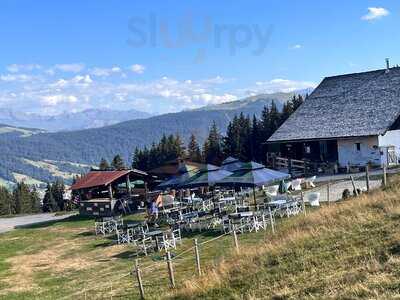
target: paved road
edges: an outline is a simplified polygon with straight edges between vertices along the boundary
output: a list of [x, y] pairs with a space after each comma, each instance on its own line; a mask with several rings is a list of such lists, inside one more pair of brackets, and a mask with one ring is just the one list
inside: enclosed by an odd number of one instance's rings
[[6, 218], [0, 218], [0, 233], [6, 232], [11, 230], [19, 226], [29, 225], [34, 224], [50, 221], [59, 220], [67, 218], [72, 215], [77, 214], [75, 213], [74, 213], [56, 216], [54, 213], [42, 213], [44, 214], [39, 214], [22, 216]]

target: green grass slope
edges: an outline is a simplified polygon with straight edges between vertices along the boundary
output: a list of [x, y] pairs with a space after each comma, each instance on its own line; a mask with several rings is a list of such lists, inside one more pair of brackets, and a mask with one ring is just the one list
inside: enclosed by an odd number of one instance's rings
[[244, 249], [241, 254], [222, 263], [215, 269], [198, 279], [186, 281], [183, 288], [174, 295], [173, 299], [337, 299], [400, 299], [400, 293], [400, 190], [398, 181], [384, 191], [377, 191], [366, 196], [314, 211], [306, 216], [300, 216], [282, 224], [276, 236], [266, 242]]
[[[306, 217], [302, 214], [289, 219], [277, 220], [275, 236], [269, 231], [239, 235], [240, 253], [235, 252], [231, 235], [213, 240], [219, 233], [206, 232], [184, 236], [183, 243], [173, 254], [177, 288], [173, 290], [169, 288], [167, 269], [163, 253], [156, 253], [140, 259], [146, 299], [349, 299], [394, 299], [400, 296], [400, 179], [393, 178], [390, 186], [384, 190], [378, 190], [363, 196], [308, 211]], [[135, 258], [133, 245], [115, 245], [115, 237], [94, 236], [94, 221], [72, 216], [65, 220], [33, 226], [0, 235], [0, 299], [112, 299], [139, 299], [139, 294], [135, 277], [131, 273]], [[207, 243], [200, 246], [200, 252], [203, 276], [197, 277], [192, 247], [194, 238]], [[142, 219], [144, 215], [134, 215], [127, 219]]]

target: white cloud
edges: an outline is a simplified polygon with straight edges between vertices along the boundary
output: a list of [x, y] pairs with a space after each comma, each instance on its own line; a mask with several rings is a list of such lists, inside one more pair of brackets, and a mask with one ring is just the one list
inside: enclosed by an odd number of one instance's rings
[[71, 82], [73, 83], [80, 84], [85, 84], [83, 85], [91, 84], [93, 81], [89, 75], [78, 75], [73, 78], [72, 78]]
[[285, 79], [278, 78], [267, 81], [259, 81], [255, 83], [255, 87], [247, 91], [248, 94], [268, 93], [285, 92], [287, 93], [299, 90], [311, 88], [315, 88], [317, 85], [316, 83], [307, 81], [297, 81]]
[[215, 95], [207, 93], [203, 93], [205, 94], [195, 95], [194, 94], [194, 99], [198, 100], [198, 99], [202, 100], [201, 103], [202, 101], [204, 105], [215, 104], [219, 104], [221, 103], [233, 101], [238, 99], [238, 97], [234, 95], [226, 93], [222, 95]]
[[55, 69], [65, 72], [77, 73], [80, 72], [85, 69], [85, 65], [80, 63], [74, 63], [72, 64], [58, 64], [54, 66], [54, 70]]
[[[151, 112], [166, 112], [171, 107], [176, 111], [234, 100], [238, 96], [219, 89], [229, 80], [220, 76], [195, 80], [191, 79], [181, 80], [165, 76], [154, 80], [138, 81], [130, 77], [123, 78], [123, 68], [115, 66], [110, 68], [91, 68], [87, 70], [87, 74], [71, 74], [67, 72], [61, 76], [55, 67], [43, 67], [43, 72], [37, 75], [13, 73], [0, 75], [0, 108], [11, 106], [13, 110], [55, 115], [64, 111], [79, 111], [90, 108], [111, 106], [112, 108], [121, 110], [134, 108], [141, 109]], [[108, 74], [119, 74], [118, 78], [103, 76], [102, 80], [96, 81], [97, 76]], [[50, 68], [56, 72], [49, 72]], [[67, 69], [72, 71], [72, 67]]]
[[106, 77], [110, 76], [114, 74], [121, 73], [121, 71], [122, 71], [120, 67], [115, 66], [111, 68], [100, 68], [96, 67], [91, 69], [90, 72], [92, 75], [100, 77]]
[[[289, 92], [301, 89], [312, 88], [316, 86], [314, 82], [288, 80], [279, 78], [270, 80], [259, 81], [249, 88], [230, 91], [227, 84], [236, 79], [228, 79], [221, 76], [199, 79], [193, 79], [187, 78], [183, 80], [165, 76], [154, 80], [139, 80], [131, 76], [123, 77], [124, 71], [128, 68], [116, 66], [107, 68], [101, 67], [94, 67], [86, 69], [83, 65], [75, 68], [70, 66], [62, 69], [71, 71], [63, 73], [57, 72], [61, 68], [43, 66], [40, 74], [22, 73], [7, 73], [0, 76], [0, 107], [10, 107], [14, 110], [47, 114], [56, 114], [66, 111], [79, 111], [90, 108], [100, 108], [109, 107], [122, 110], [134, 108], [151, 112], [170, 112], [199, 107], [210, 104], [217, 104], [235, 100], [250, 94], [281, 92]], [[87, 70], [83, 73], [73, 73], [79, 70]], [[51, 69], [55, 72], [47, 72]]]
[[7, 65], [7, 70], [12, 73], [17, 73], [21, 71], [32, 71], [36, 69], [41, 69], [41, 66], [38, 64], [13, 64], [8, 66]]
[[136, 64], [135, 64], [130, 67], [130, 69], [131, 71], [138, 74], [143, 74], [146, 68], [144, 65]]
[[93, 81], [90, 75], [76, 75], [76, 76], [70, 79], [64, 79], [62, 78], [57, 80], [56, 82], [49, 84], [50, 87], [55, 88], [63, 88], [77, 86], [81, 86], [86, 87], [93, 83]]
[[211, 78], [202, 80], [203, 83], [210, 84], [221, 84], [226, 83], [234, 80], [232, 79], [224, 78], [218, 75], [218, 76]]
[[292, 50], [297, 50], [302, 48], [304, 47], [300, 44], [296, 44], [291, 46], [288, 48]]
[[16, 82], [18, 81], [23, 82], [30, 81], [34, 78], [32, 76], [24, 74], [7, 74], [5, 75], [0, 75], [0, 80], [6, 82]]
[[210, 104], [216, 104], [236, 100], [238, 96], [228, 93], [222, 93], [217, 91], [215, 88], [225, 82], [222, 77], [217, 77], [200, 80], [185, 80], [181, 81], [163, 76], [161, 79], [146, 83], [136, 84], [125, 84], [120, 87], [128, 93], [134, 94], [142, 98], [153, 99], [157, 99], [161, 101], [166, 101], [170, 104], [170, 107], [175, 107], [175, 111], [182, 109], [195, 108]]
[[55, 95], [51, 95], [43, 96], [41, 98], [41, 103], [46, 106], [55, 106], [61, 103], [68, 103], [72, 104], [77, 102], [78, 100], [78, 98], [77, 97], [73, 95], [68, 95], [59, 94]]
[[51, 68], [49, 69], [47, 69], [43, 72], [46, 72], [44, 73], [51, 76], [55, 75], [55, 70]]
[[360, 18], [363, 20], [370, 21], [379, 19], [389, 15], [390, 12], [386, 9], [381, 7], [369, 7], [368, 10], [368, 14], [365, 15]]

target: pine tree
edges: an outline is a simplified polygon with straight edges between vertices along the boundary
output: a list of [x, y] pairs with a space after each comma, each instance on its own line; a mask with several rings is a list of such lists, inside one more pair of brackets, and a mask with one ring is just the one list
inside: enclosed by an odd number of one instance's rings
[[287, 101], [283, 106], [283, 107], [279, 124], [280, 125], [284, 123], [294, 111], [294, 101], [296, 101], [296, 96], [293, 96], [292, 100]]
[[53, 195], [52, 187], [50, 183], [48, 183], [43, 201], [43, 205], [42, 208], [43, 212], [50, 212], [57, 211], [58, 209], [58, 207]]
[[118, 153], [113, 159], [111, 165], [114, 170], [121, 170], [125, 169], [125, 165], [123, 160], [121, 156]]
[[240, 126], [238, 117], [235, 115], [231, 122], [228, 124], [226, 136], [223, 141], [223, 148], [224, 156], [226, 157], [231, 156], [235, 157], [239, 157], [240, 153]]
[[0, 215], [10, 215], [14, 213], [12, 203], [12, 196], [8, 189], [2, 186], [0, 186]]
[[108, 170], [110, 168], [109, 164], [105, 158], [102, 158], [100, 163], [99, 165], [99, 169], [103, 171]]
[[30, 195], [30, 212], [32, 213], [36, 213], [40, 212], [40, 200], [39, 196], [35, 187], [34, 187], [31, 192]]
[[188, 147], [187, 146], [188, 152], [188, 156], [191, 161], [196, 162], [201, 162], [202, 160], [202, 158], [200, 148], [198, 143], [194, 134], [192, 133], [190, 137]]
[[239, 119], [239, 133], [240, 131], [239, 138], [239, 159], [244, 160], [242, 161], [247, 161], [251, 160], [251, 124], [249, 116], [245, 117], [243, 113], [241, 113]]
[[280, 114], [274, 101], [271, 102], [271, 103], [269, 115], [269, 122], [270, 130], [271, 134], [277, 130], [280, 124]]
[[179, 134], [176, 134], [174, 141], [174, 153], [173, 153], [175, 157], [172, 159], [183, 157], [185, 156], [185, 152], [186, 150], [184, 146], [184, 144]]
[[294, 95], [292, 102], [293, 107], [293, 111], [297, 110], [297, 109], [304, 101], [303, 97], [300, 95], [297, 96], [299, 97], [295, 97]]
[[57, 179], [55, 183], [51, 186], [51, 190], [54, 200], [57, 204], [58, 209], [62, 211], [65, 210], [64, 195], [65, 190], [65, 186], [63, 180], [61, 179]]
[[25, 213], [30, 213], [31, 207], [30, 191], [28, 186], [23, 182], [19, 183], [18, 182], [13, 192], [14, 208], [14, 210], [16, 214]]
[[214, 164], [218, 165], [222, 162], [223, 158], [222, 147], [222, 141], [221, 136], [216, 125], [215, 121], [214, 121], [210, 129], [208, 138], [207, 139], [204, 145], [204, 158], [206, 163]]
[[256, 115], [253, 115], [252, 125], [251, 134], [251, 160], [254, 161], [262, 161], [261, 154], [262, 152], [263, 142], [261, 139], [261, 135], [260, 124], [256, 117]]

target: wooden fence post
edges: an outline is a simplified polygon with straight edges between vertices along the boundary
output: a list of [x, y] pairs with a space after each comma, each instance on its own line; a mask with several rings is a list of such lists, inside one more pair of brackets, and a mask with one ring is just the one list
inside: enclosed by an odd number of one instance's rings
[[327, 197], [328, 205], [331, 205], [330, 198], [330, 183], [328, 180], [327, 187]]
[[367, 163], [366, 167], [365, 172], [366, 170], [366, 184], [367, 192], [371, 191], [370, 190], [369, 174], [369, 167]]
[[356, 188], [353, 176], [351, 175], [350, 177], [354, 191], [356, 196], [360, 195], [359, 194], [357, 189]]
[[269, 209], [269, 214], [271, 226], [272, 232], [274, 235], [275, 233], [274, 221], [271, 209], [271, 207], [267, 208]]
[[138, 283], [140, 294], [140, 299], [145, 299], [144, 292], [143, 284], [142, 283], [141, 272], [139, 266], [138, 260], [136, 258], [135, 263], [135, 271]]
[[233, 225], [233, 229], [232, 231], [234, 243], [236, 251], [239, 252], [239, 247], [237, 235], [236, 231], [236, 227], [234, 226]]
[[198, 275], [201, 276], [201, 272], [200, 257], [199, 253], [198, 240], [196, 239], [194, 239], [195, 256], [196, 260], [196, 266]]
[[175, 288], [175, 283], [174, 272], [171, 257], [171, 255], [169, 251], [168, 250], [166, 254], [167, 258], [167, 262], [168, 270], [170, 281], [171, 287], [174, 288]]
[[385, 188], [387, 185], [387, 169], [385, 165], [383, 167], [383, 184]]
[[302, 191], [300, 193], [302, 205], [303, 212], [306, 217], [306, 209], [304, 199], [304, 195]]

